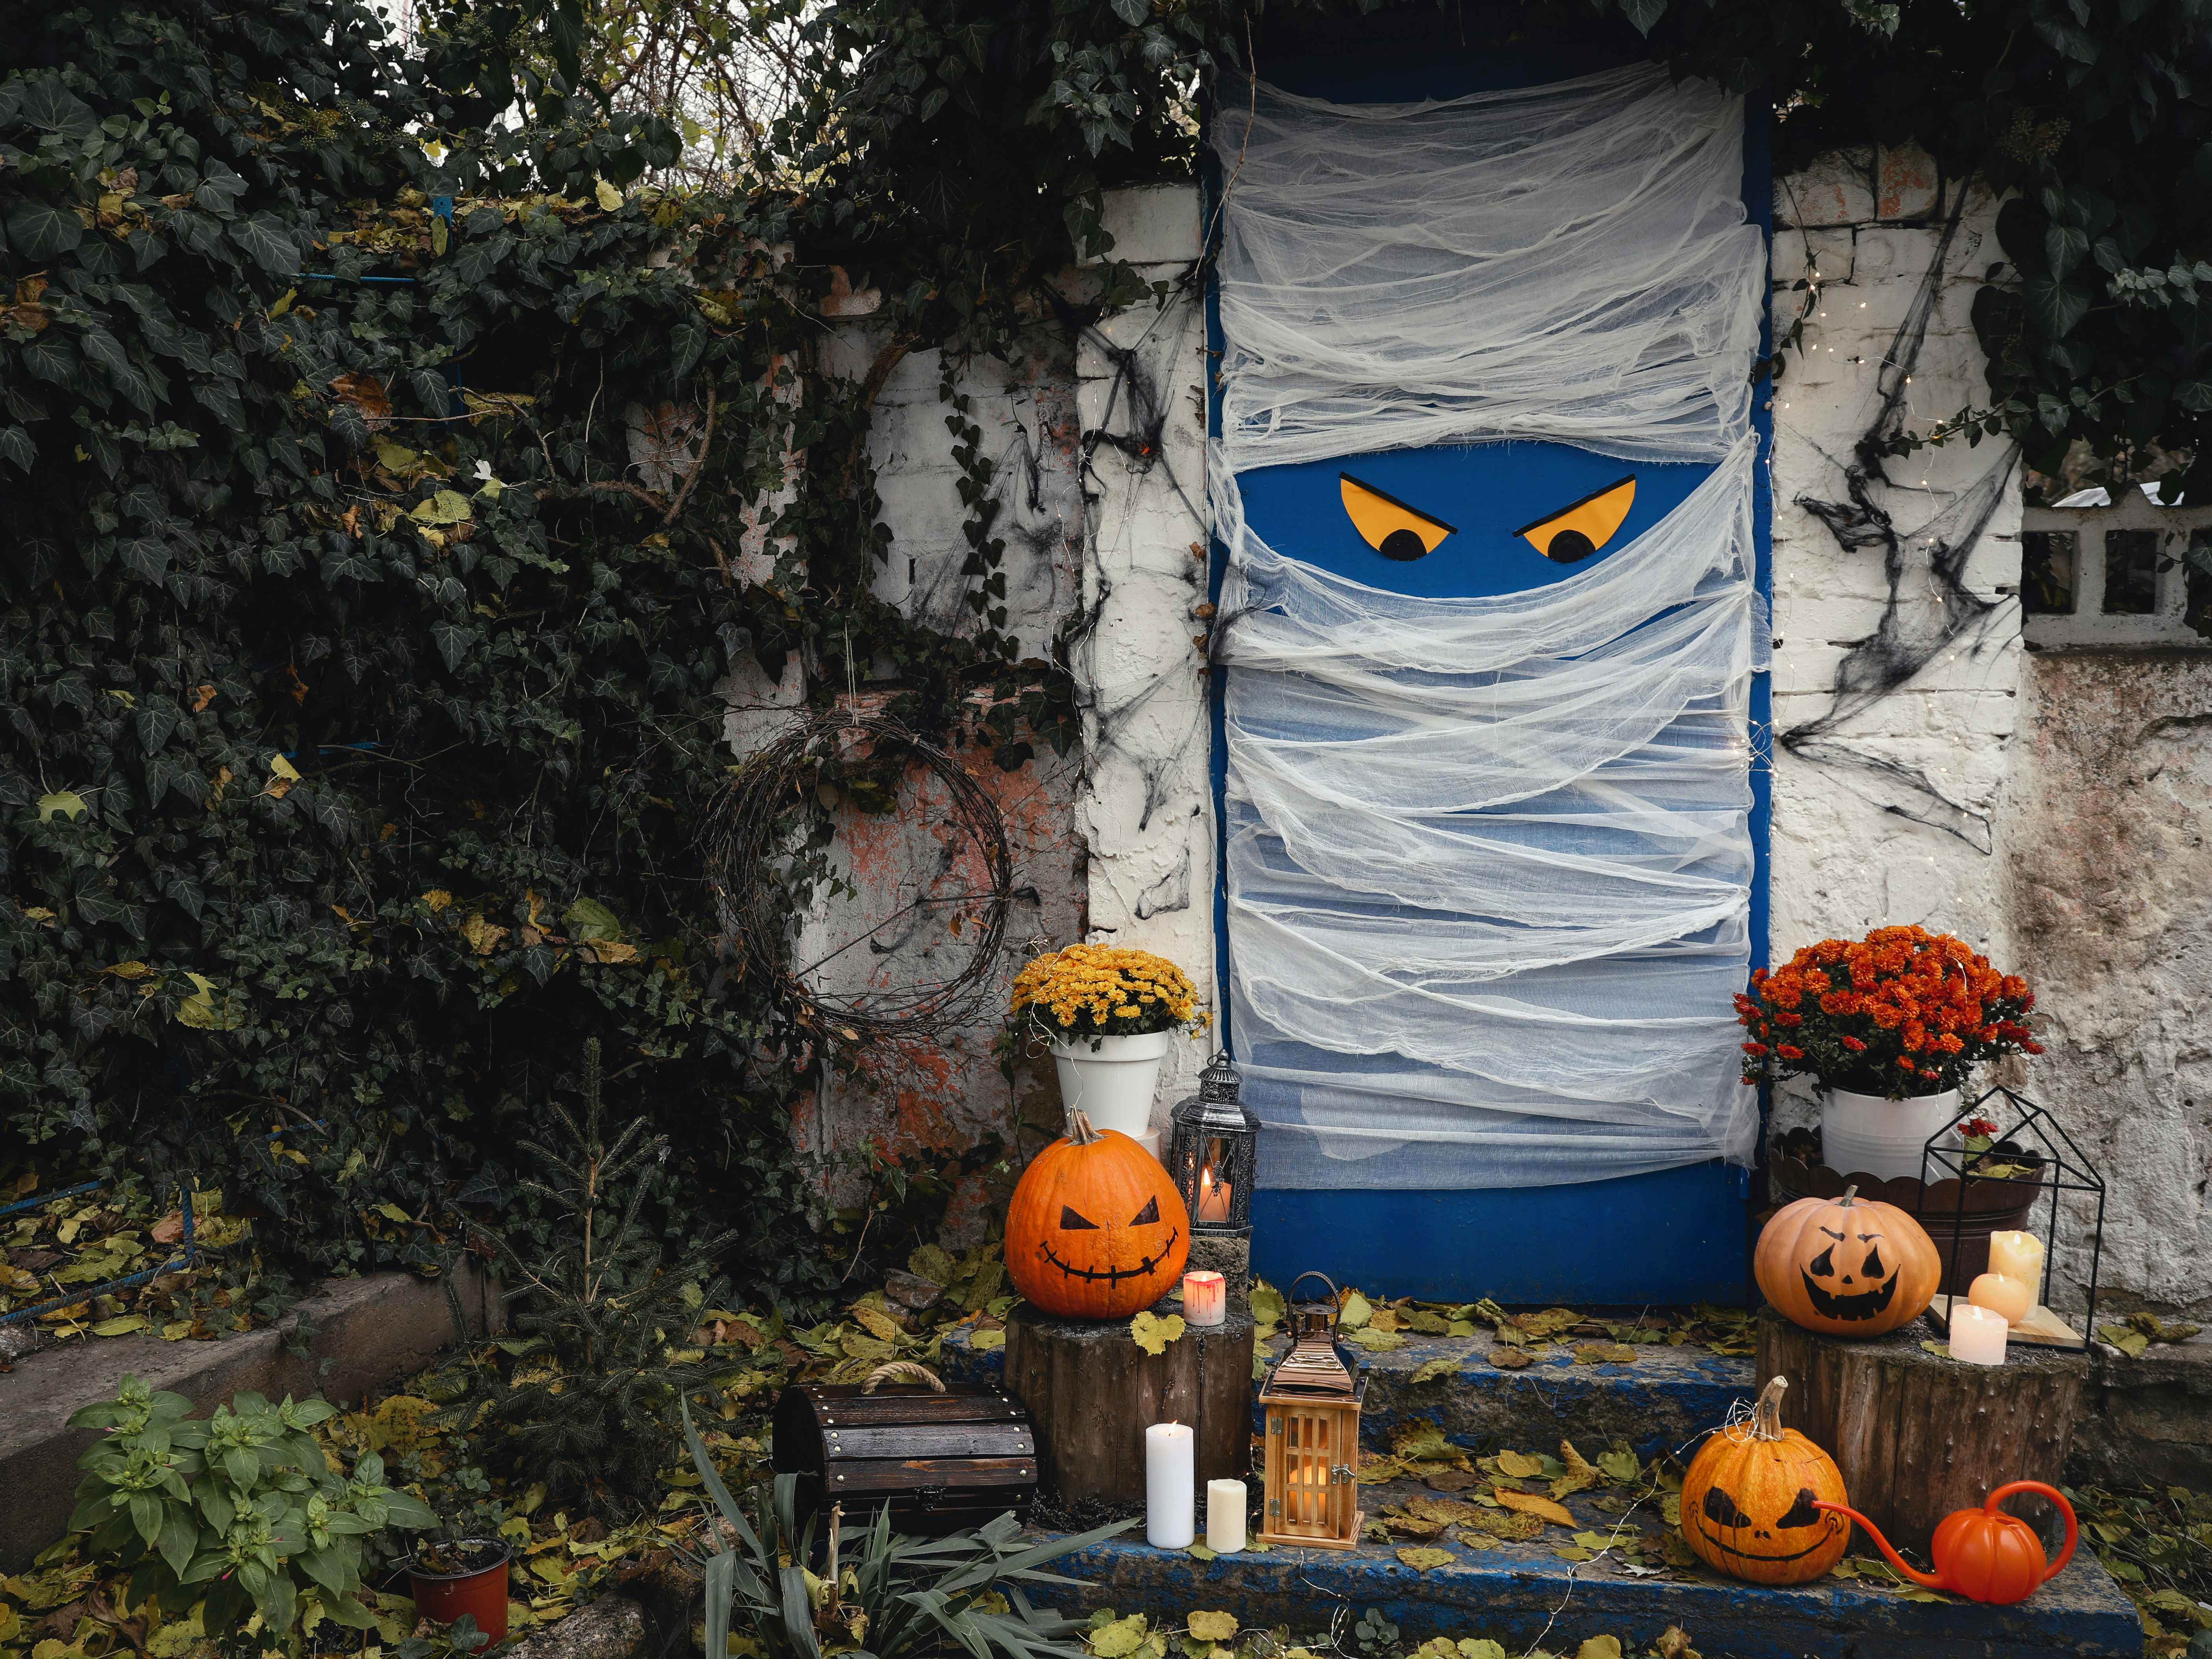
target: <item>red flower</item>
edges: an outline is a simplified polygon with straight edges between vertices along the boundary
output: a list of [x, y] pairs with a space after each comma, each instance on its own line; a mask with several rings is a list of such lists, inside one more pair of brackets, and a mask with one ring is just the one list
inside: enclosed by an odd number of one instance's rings
[[1768, 1050], [1765, 1045], [1756, 1042], [1747, 1042], [1741, 1045], [1742, 1051], [1754, 1056], [1762, 1056], [1767, 1054]]
[[1845, 1035], [1839, 1037], [1843, 1046], [1852, 1052], [1864, 1052], [1868, 1046], [1866, 1042], [1855, 1036]]
[[1998, 1127], [1996, 1122], [1984, 1117], [1978, 1116], [1965, 1121], [1958, 1126], [1961, 1133], [1972, 1137], [1988, 1137], [1996, 1135]]
[[1804, 1050], [1787, 1044], [1782, 1044], [1776, 1048], [1776, 1052], [1779, 1057], [1786, 1060], [1797, 1060], [1804, 1058]]

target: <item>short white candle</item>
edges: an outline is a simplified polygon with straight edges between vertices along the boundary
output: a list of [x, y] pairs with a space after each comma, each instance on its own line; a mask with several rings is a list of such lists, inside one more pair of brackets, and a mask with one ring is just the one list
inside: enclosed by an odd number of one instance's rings
[[2032, 1299], [2039, 1299], [2044, 1273], [2045, 1246], [2033, 1234], [2022, 1231], [1999, 1231], [1990, 1234], [1988, 1272], [2018, 1280], [2029, 1287]]
[[1247, 1487], [1242, 1480], [1221, 1479], [1207, 1482], [1206, 1542], [1209, 1548], [1222, 1554], [1242, 1552], [1246, 1547]]
[[1158, 1548], [1184, 1549], [1195, 1540], [1195, 1441], [1193, 1428], [1176, 1423], [1151, 1425], [1146, 1431], [1148, 1542]]
[[1183, 1316], [1187, 1324], [1193, 1327], [1218, 1327], [1225, 1322], [1225, 1280], [1223, 1274], [1216, 1271], [1197, 1270], [1185, 1273], [1182, 1279]]
[[2022, 1324], [2036, 1304], [2034, 1292], [2028, 1284], [2004, 1274], [1992, 1273], [1978, 1275], [1970, 1287], [1968, 1300], [1974, 1305], [2001, 1314], [2012, 1327]]
[[1952, 1357], [1963, 1362], [1988, 1365], [2002, 1365], [2005, 1360], [2008, 1325], [2003, 1316], [1988, 1309], [1954, 1300], [1950, 1310], [1949, 1345]]

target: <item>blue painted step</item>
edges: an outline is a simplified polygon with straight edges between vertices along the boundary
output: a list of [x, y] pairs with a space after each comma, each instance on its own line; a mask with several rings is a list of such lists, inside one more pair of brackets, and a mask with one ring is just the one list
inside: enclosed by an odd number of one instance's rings
[[[1179, 1623], [1194, 1609], [1227, 1609], [1248, 1626], [1287, 1626], [1300, 1638], [1327, 1629], [1340, 1609], [1349, 1620], [1375, 1607], [1400, 1626], [1401, 1642], [1489, 1636], [1516, 1654], [1532, 1647], [1571, 1655], [1587, 1638], [1612, 1633], [1632, 1653], [1671, 1625], [1681, 1627], [1707, 1659], [2136, 1659], [2142, 1650], [2142, 1628], [2133, 1606], [2087, 1549], [2027, 1601], [2008, 1607], [1914, 1602], [1874, 1584], [1828, 1579], [1801, 1589], [1769, 1589], [1680, 1570], [1661, 1578], [1630, 1577], [1607, 1556], [1574, 1565], [1551, 1553], [1565, 1535], [1553, 1528], [1545, 1539], [1479, 1551], [1434, 1540], [1455, 1558], [1449, 1565], [1420, 1572], [1396, 1559], [1397, 1544], [1366, 1543], [1355, 1551], [1273, 1549], [1201, 1562], [1187, 1554], [1116, 1540], [1055, 1563], [1055, 1570], [1088, 1582], [1062, 1606], [1147, 1613]], [[1368, 1512], [1425, 1488], [1362, 1489]], [[1575, 1498], [1568, 1506], [1602, 1534], [1614, 1523]]]
[[[1562, 1437], [1591, 1457], [1620, 1441], [1644, 1457], [1680, 1450], [1725, 1419], [1733, 1402], [1748, 1401], [1755, 1391], [1751, 1358], [1717, 1356], [1702, 1346], [1638, 1346], [1632, 1364], [1582, 1364], [1556, 1348], [1521, 1370], [1504, 1370], [1489, 1362], [1487, 1344], [1457, 1339], [1409, 1336], [1403, 1348], [1366, 1355], [1370, 1381], [1363, 1417], [1363, 1443], [1370, 1450], [1388, 1451], [1399, 1428], [1419, 1422], [1434, 1423], [1451, 1440], [1480, 1455], [1509, 1449], [1556, 1454]], [[948, 1334], [942, 1346], [943, 1372], [948, 1379], [1003, 1383], [1003, 1352], [975, 1350], [969, 1331]], [[1426, 1362], [1441, 1358], [1457, 1361], [1456, 1370], [1418, 1385], [1412, 1380]], [[1269, 1352], [1279, 1354], [1287, 1340], [1279, 1335]]]
[[[1910, 1602], [1875, 1583], [1829, 1579], [1802, 1589], [1763, 1589], [1692, 1570], [1638, 1577], [1607, 1556], [1575, 1565], [1552, 1553], [1570, 1534], [1554, 1528], [1540, 1539], [1478, 1550], [1446, 1539], [1365, 1543], [1348, 1552], [1276, 1549], [1205, 1562], [1122, 1539], [1066, 1559], [1056, 1569], [1086, 1583], [1065, 1605], [1152, 1613], [1179, 1621], [1194, 1608], [1225, 1608], [1249, 1626], [1288, 1626], [1300, 1638], [1327, 1629], [1334, 1615], [1382, 1609], [1409, 1644], [1437, 1635], [1494, 1638], [1516, 1654], [1533, 1645], [1566, 1654], [1599, 1633], [1644, 1643], [1679, 1625], [1708, 1659], [2136, 1659], [2143, 1639], [2134, 1607], [2086, 1547], [2058, 1578], [2013, 1608]], [[1399, 1429], [1430, 1423], [1479, 1455], [1504, 1448], [1555, 1453], [1563, 1437], [1591, 1457], [1623, 1441], [1644, 1457], [1680, 1450], [1753, 1393], [1753, 1361], [1688, 1346], [1638, 1346], [1633, 1364], [1583, 1365], [1557, 1352], [1516, 1372], [1492, 1365], [1483, 1344], [1411, 1336], [1403, 1348], [1371, 1355], [1362, 1440], [1370, 1451], [1386, 1452]], [[970, 1333], [956, 1332], [942, 1344], [942, 1371], [950, 1379], [1002, 1382], [1003, 1352], [975, 1348]], [[1413, 1483], [1362, 1487], [1363, 1509], [1372, 1517], [1386, 1504], [1437, 1494]], [[1622, 1519], [1595, 1508], [1591, 1492], [1565, 1500], [1581, 1526], [1607, 1537]], [[1451, 1565], [1422, 1572], [1399, 1562], [1395, 1551], [1418, 1540], [1448, 1551]], [[1455, 1369], [1422, 1384], [1411, 1380], [1426, 1361], [1451, 1358]], [[1636, 1533], [1663, 1529], [1656, 1512], [1630, 1516]]]

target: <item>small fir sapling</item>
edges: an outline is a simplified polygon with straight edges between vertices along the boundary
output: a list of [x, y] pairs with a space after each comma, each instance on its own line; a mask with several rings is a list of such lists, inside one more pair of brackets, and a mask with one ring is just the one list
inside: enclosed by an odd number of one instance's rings
[[514, 1385], [495, 1401], [489, 1417], [507, 1431], [507, 1453], [555, 1497], [615, 1511], [657, 1495], [656, 1474], [682, 1455], [676, 1414], [678, 1395], [698, 1375], [672, 1356], [688, 1343], [700, 1310], [722, 1299], [728, 1288], [714, 1266], [732, 1232], [696, 1243], [671, 1262], [641, 1216], [653, 1172], [667, 1157], [668, 1138], [647, 1133], [645, 1118], [633, 1119], [609, 1139], [605, 1133], [599, 1046], [595, 1039], [585, 1044], [581, 1121], [557, 1101], [550, 1103], [562, 1143], [520, 1142], [545, 1174], [520, 1185], [550, 1203], [552, 1229], [545, 1249], [526, 1255], [507, 1237], [491, 1235], [520, 1310], [513, 1322], [524, 1340], [511, 1346], [520, 1364]]

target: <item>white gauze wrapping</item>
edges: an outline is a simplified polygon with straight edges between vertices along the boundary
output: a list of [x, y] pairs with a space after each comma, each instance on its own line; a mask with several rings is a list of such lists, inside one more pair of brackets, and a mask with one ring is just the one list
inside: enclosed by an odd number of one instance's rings
[[1474, 1188], [1589, 1181], [1722, 1157], [1747, 1164], [1757, 1125], [1756, 1095], [1741, 1084], [1730, 1001], [1749, 966], [1748, 694], [1767, 636], [1754, 577], [1751, 509], [1755, 441], [1746, 436], [1681, 507], [1626, 546], [1560, 582], [1498, 597], [1437, 600], [1377, 591], [1278, 553], [1248, 528], [1232, 472], [1217, 450], [1212, 470], [1217, 534], [1231, 553], [1220, 611], [1225, 678], [1226, 848], [1233, 1029], [1249, 1099], [1265, 1120], [1262, 1179], [1270, 1187]]
[[1249, 82], [1224, 82], [1212, 138], [1226, 185], [1218, 295], [1227, 349], [1219, 371], [1224, 447], [1235, 470], [1382, 450], [1504, 438], [1553, 439], [1624, 459], [1719, 461], [1749, 430], [1748, 377], [1767, 256], [1741, 203], [1742, 102], [1703, 81], [1673, 84], [1662, 69], [1638, 65], [1556, 84], [1414, 105], [1334, 105]]

